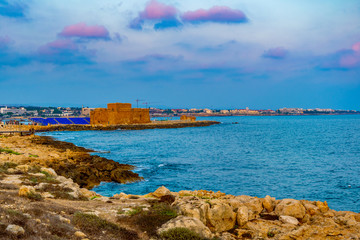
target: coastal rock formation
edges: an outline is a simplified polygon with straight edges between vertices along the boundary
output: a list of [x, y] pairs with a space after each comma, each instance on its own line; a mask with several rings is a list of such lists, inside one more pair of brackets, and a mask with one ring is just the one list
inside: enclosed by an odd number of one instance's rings
[[278, 216], [284, 215], [289, 216], [291, 216], [298, 219], [302, 219], [305, 215], [306, 211], [305, 207], [302, 205], [300, 201], [292, 199], [284, 199], [276, 206], [275, 210], [275, 214]]
[[329, 209], [326, 202], [289, 199], [277, 200], [272, 197], [259, 198], [247, 196], [239, 196], [227, 195], [222, 193], [209, 191], [200, 190], [198, 191], [181, 191], [178, 193], [171, 192], [177, 198], [172, 205], [176, 208], [179, 214], [188, 217], [197, 219], [210, 229], [213, 234], [224, 239], [303, 239], [326, 239], [331, 237], [331, 239], [360, 239], [360, 214], [351, 212], [339, 212]]
[[177, 228], [186, 228], [198, 234], [202, 237], [204, 238], [211, 239], [213, 236], [212, 232], [199, 220], [198, 219], [184, 216], [178, 216], [178, 217], [171, 220], [161, 226], [157, 231], [159, 235], [163, 232], [170, 230], [168, 229]]
[[57, 141], [49, 137], [39, 136], [14, 136], [10, 138], [2, 139], [7, 146], [19, 152], [19, 155], [8, 155], [6, 159], [15, 162], [20, 165], [10, 170], [17, 173], [29, 172], [29, 168], [39, 168], [42, 173], [55, 177], [59, 175], [70, 178], [76, 183], [83, 187], [90, 189], [98, 185], [102, 182], [110, 182], [127, 183], [143, 180], [138, 174], [133, 172], [134, 166], [119, 163], [112, 160], [89, 154], [92, 150], [86, 149], [67, 142]]

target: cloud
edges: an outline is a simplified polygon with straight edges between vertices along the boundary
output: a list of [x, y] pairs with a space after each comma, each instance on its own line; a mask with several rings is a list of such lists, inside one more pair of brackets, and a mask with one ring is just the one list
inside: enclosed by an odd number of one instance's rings
[[184, 13], [181, 17], [184, 22], [197, 23], [209, 22], [226, 23], [243, 23], [248, 21], [247, 17], [246, 16], [242, 11], [229, 8], [230, 7], [222, 6], [215, 6], [207, 10], [201, 9], [194, 11], [189, 11]]
[[352, 50], [356, 52], [360, 52], [360, 42], [355, 43], [352, 47]]
[[320, 65], [320, 69], [325, 70], [347, 70], [356, 69], [360, 68], [360, 42], [353, 44], [353, 46], [349, 49], [343, 49], [324, 57], [321, 64]]
[[179, 11], [173, 6], [164, 4], [159, 2], [155, 0], [151, 0], [145, 7], [144, 11], [140, 12], [137, 17], [130, 22], [129, 27], [136, 30], [142, 30], [144, 25], [147, 23], [154, 23], [155, 21], [154, 28], [156, 30], [160, 30], [170, 28], [177, 28], [183, 26], [183, 23], [190, 23], [195, 24], [207, 22], [226, 23], [243, 23], [248, 21], [247, 17], [242, 11], [230, 8], [226, 6], [215, 6], [207, 10], [201, 9], [193, 11], [189, 11], [184, 13], [180, 16]]
[[77, 23], [77, 24], [66, 26], [59, 34], [59, 36], [66, 37], [76, 37], [80, 38], [97, 39], [109, 39], [109, 31], [103, 26], [97, 25], [89, 26], [84, 23]]
[[177, 10], [175, 7], [161, 3], [160, 3], [155, 0], [151, 0], [147, 5], [144, 11], [139, 14], [142, 19], [153, 20], [168, 20], [175, 19], [177, 14]]
[[72, 40], [68, 39], [58, 39], [56, 40], [48, 43], [44, 45], [39, 48], [39, 53], [43, 55], [50, 55], [60, 53], [66, 51], [77, 51], [78, 49], [78, 47]]
[[85, 47], [74, 42], [70, 39], [57, 39], [57, 40], [47, 43], [39, 47], [38, 50], [37, 56], [34, 57], [34, 59], [44, 62], [49, 62], [62, 65], [77, 63], [78, 64], [88, 64], [92, 62], [91, 59], [95, 54], [95, 51], [89, 50]]
[[1, 37], [0, 35], [0, 49], [2, 49], [6, 48], [13, 43], [15, 42], [10, 38], [11, 37], [5, 36]]
[[178, 11], [175, 7], [161, 3], [155, 0], [151, 0], [145, 7], [144, 11], [140, 12], [138, 16], [130, 22], [129, 27], [136, 30], [142, 30], [144, 25], [146, 21], [157, 22], [154, 26], [154, 30], [159, 30], [169, 28], [178, 27], [182, 25], [178, 19]]
[[264, 52], [264, 54], [262, 55], [264, 58], [279, 59], [283, 59], [288, 55], [288, 51], [284, 48], [282, 47], [278, 47], [276, 48], [272, 48]]
[[136, 64], [145, 64], [151, 62], [177, 62], [182, 60], [183, 58], [183, 56], [177, 56], [165, 54], [150, 54], [133, 60], [127, 61], [127, 63]]
[[25, 11], [27, 7], [25, 4], [18, 2], [17, 2], [14, 0], [13, 0], [11, 4], [8, 0], [0, 0], [0, 15], [11, 18], [24, 18], [25, 16]]

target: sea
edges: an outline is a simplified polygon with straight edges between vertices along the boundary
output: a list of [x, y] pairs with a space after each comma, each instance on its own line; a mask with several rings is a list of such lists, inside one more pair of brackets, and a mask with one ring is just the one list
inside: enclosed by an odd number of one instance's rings
[[189, 190], [212, 190], [234, 195], [247, 195], [261, 197], [269, 195], [278, 199], [288, 198], [327, 201], [331, 209], [360, 212], [360, 115], [332, 115], [330, 116], [251, 116], [198, 118], [198, 120], [212, 120], [221, 122], [221, 124], [205, 127], [170, 129], [100, 131], [54, 132], [40, 134], [54, 137], [59, 140], [71, 142], [79, 146], [99, 151], [94, 154], [122, 163], [136, 166], [135, 172], [144, 178], [144, 181], [129, 184], [103, 183], [92, 190], [108, 197], [121, 192], [129, 194], [144, 194], [155, 191], [159, 186], [165, 186], [172, 191]]

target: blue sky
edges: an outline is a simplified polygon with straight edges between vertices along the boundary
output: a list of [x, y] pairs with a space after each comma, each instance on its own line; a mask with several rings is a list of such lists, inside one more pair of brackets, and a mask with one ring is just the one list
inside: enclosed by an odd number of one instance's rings
[[126, 1], [104, 0], [72, 0], [71, 4], [62, 0], [0, 0], [0, 104], [19, 104], [89, 106], [103, 106], [109, 102], [129, 102], [135, 104], [135, 99], [140, 98], [154, 106], [177, 108], [182, 107], [236, 108], [273, 109], [285, 107], [352, 109], [360, 110], [360, 2], [356, 0], [292, 0], [203, 0], [196, 1], [184, 0], [138, 0]]

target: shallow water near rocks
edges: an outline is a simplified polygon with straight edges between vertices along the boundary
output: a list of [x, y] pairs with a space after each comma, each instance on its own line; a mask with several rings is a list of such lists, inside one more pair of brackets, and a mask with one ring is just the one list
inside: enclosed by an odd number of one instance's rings
[[247, 195], [261, 197], [269, 195], [278, 199], [289, 198], [327, 201], [331, 209], [360, 212], [360, 115], [344, 115], [340, 116], [292, 116], [250, 117], [212, 117], [199, 119], [219, 121], [223, 124], [207, 127], [129, 131], [102, 131], [58, 132], [44, 133], [59, 140], [71, 142], [79, 146], [101, 151], [95, 154], [120, 162], [137, 166], [136, 170], [146, 181], [131, 184], [103, 183], [93, 190], [108, 197], [121, 192], [136, 194], [144, 194], [155, 191], [158, 187], [164, 185], [172, 191], [206, 189], [236, 195]]

